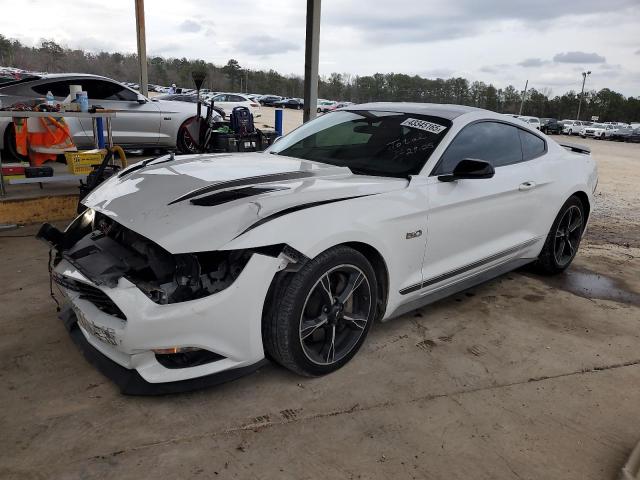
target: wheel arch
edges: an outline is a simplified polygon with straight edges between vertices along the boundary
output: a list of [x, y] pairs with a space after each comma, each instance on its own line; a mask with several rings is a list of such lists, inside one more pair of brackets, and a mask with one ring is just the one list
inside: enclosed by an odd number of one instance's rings
[[[362, 254], [371, 264], [375, 273], [379, 291], [377, 303], [375, 320], [381, 320], [384, 316], [386, 310], [389, 292], [389, 274], [386, 262], [379, 250], [369, 244], [358, 241], [349, 241], [336, 244], [329, 247], [316, 255], [317, 256], [330, 249], [342, 246], [346, 246]], [[265, 300], [263, 307], [262, 320], [262, 328], [263, 342], [265, 337], [266, 317], [270, 315], [273, 309], [277, 307], [277, 294], [279, 290], [287, 285], [296, 273], [284, 270], [275, 274], [272, 279]]]
[[375, 273], [379, 291], [376, 314], [376, 320], [382, 319], [385, 313], [387, 304], [389, 289], [389, 274], [387, 266], [383, 256], [376, 248], [368, 244], [361, 242], [348, 242], [341, 244], [354, 249], [363, 255], [371, 264]]
[[581, 202], [585, 210], [585, 226], [587, 222], [588, 221], [591, 209], [591, 205], [587, 193], [581, 190], [578, 190], [568, 197], [569, 198], [572, 196], [576, 196]]

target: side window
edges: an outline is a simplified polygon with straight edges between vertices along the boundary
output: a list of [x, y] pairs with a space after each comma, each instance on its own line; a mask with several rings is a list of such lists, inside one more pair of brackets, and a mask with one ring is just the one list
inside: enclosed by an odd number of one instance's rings
[[228, 96], [229, 100], [227, 101], [236, 102], [244, 102], [246, 101], [244, 98], [237, 95], [230, 95]]
[[48, 91], [51, 91], [54, 97], [60, 97], [64, 98], [68, 96], [70, 92], [69, 85], [75, 83], [72, 81], [55, 81], [33, 86], [32, 90], [38, 94], [44, 96], [46, 95]]
[[443, 155], [434, 174], [439, 175], [451, 173], [459, 161], [468, 158], [487, 161], [496, 167], [522, 162], [522, 149], [518, 132], [518, 128], [506, 124], [494, 122], [480, 122], [466, 127], [456, 136]]
[[213, 98], [214, 102], [218, 101], [219, 102], [223, 102], [227, 101], [227, 95], [221, 94], [222, 95], [218, 95]]
[[90, 101], [93, 100], [132, 101], [136, 101], [137, 97], [135, 93], [118, 84], [101, 80], [90, 79], [86, 80], [79, 80], [78, 83], [82, 85], [84, 91], [86, 90]]
[[545, 153], [545, 144], [544, 140], [537, 136], [523, 130], [519, 130], [520, 139], [522, 144], [523, 160], [529, 160], [537, 157]]

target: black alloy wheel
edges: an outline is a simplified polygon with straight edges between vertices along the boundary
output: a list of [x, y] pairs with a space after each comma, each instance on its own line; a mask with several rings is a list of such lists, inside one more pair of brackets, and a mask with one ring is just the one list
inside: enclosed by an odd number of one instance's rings
[[340, 265], [326, 272], [314, 285], [305, 300], [299, 324], [299, 337], [302, 349], [306, 357], [312, 362], [319, 365], [330, 365], [339, 361], [349, 354], [358, 342], [369, 321], [372, 299], [370, 285], [364, 273], [355, 265]]
[[567, 266], [575, 256], [581, 238], [583, 227], [583, 218], [581, 209], [575, 205], [571, 205], [564, 213], [556, 228], [554, 246], [554, 256], [558, 265], [562, 267]]
[[264, 348], [269, 357], [288, 369], [305, 376], [318, 376], [330, 373], [344, 366], [357, 352], [363, 343], [377, 315], [379, 302], [377, 278], [372, 266], [363, 254], [347, 246], [341, 245], [329, 249], [306, 262], [300, 270], [294, 273], [283, 274], [275, 279], [272, 292], [266, 305], [262, 331]]
[[536, 263], [537, 269], [542, 274], [557, 274], [569, 267], [575, 257], [579, 247], [586, 223], [585, 207], [580, 199], [576, 196], [571, 196], [561, 208], [548, 234], [541, 252]]

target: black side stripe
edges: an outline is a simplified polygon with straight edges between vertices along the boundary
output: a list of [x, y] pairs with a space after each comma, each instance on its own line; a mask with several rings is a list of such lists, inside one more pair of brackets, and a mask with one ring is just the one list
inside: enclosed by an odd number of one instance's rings
[[265, 183], [312, 177], [314, 173], [310, 171], [295, 171], [293, 172], [288, 172], [248, 177], [229, 181], [218, 182], [199, 188], [177, 198], [169, 203], [170, 205], [207, 193], [229, 188]]
[[270, 221], [291, 213], [310, 208], [322, 205], [343, 201], [370, 196], [371, 194], [366, 195], [352, 196], [314, 202], [293, 206], [274, 213], [262, 219], [251, 225], [234, 238], [237, 238], [251, 230]]
[[501, 258], [533, 244], [539, 240], [539, 238], [535, 238], [485, 258], [429, 279], [402, 289], [398, 292], [402, 295], [417, 291], [437, 283], [441, 282], [469, 271]]

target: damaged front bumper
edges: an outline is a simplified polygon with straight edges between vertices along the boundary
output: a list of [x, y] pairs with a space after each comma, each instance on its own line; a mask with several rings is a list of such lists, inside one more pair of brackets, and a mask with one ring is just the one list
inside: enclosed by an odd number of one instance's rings
[[[59, 288], [68, 301], [63, 313], [65, 326], [88, 358], [120, 387], [123, 393], [136, 394], [165, 393], [183, 391], [226, 381], [248, 373], [264, 363], [261, 329], [262, 308], [270, 283], [282, 262], [276, 258], [254, 253], [243, 271], [231, 287], [207, 297], [175, 304], [161, 305], [155, 303], [124, 277], [112, 288], [95, 285], [65, 259], [56, 266], [53, 273]], [[215, 359], [206, 363], [178, 368], [169, 368], [161, 362], [154, 350], [171, 350], [185, 347], [201, 349], [215, 354]], [[88, 296], [74, 286], [60, 285], [59, 278], [78, 283], [105, 294], [101, 301], [98, 295]], [[103, 309], [104, 298], [110, 300], [125, 317], [108, 313]]]
[[106, 224], [90, 213], [81, 215], [64, 233], [46, 224], [37, 236], [52, 245], [51, 278], [67, 301], [63, 317], [68, 330], [91, 361], [118, 384], [124, 393], [166, 393], [194, 388], [234, 378], [260, 366], [264, 360], [261, 328], [263, 309], [271, 282], [276, 274], [294, 260], [286, 255], [289, 250], [275, 246], [256, 250], [203, 252], [173, 255], [145, 238], [112, 221]]

